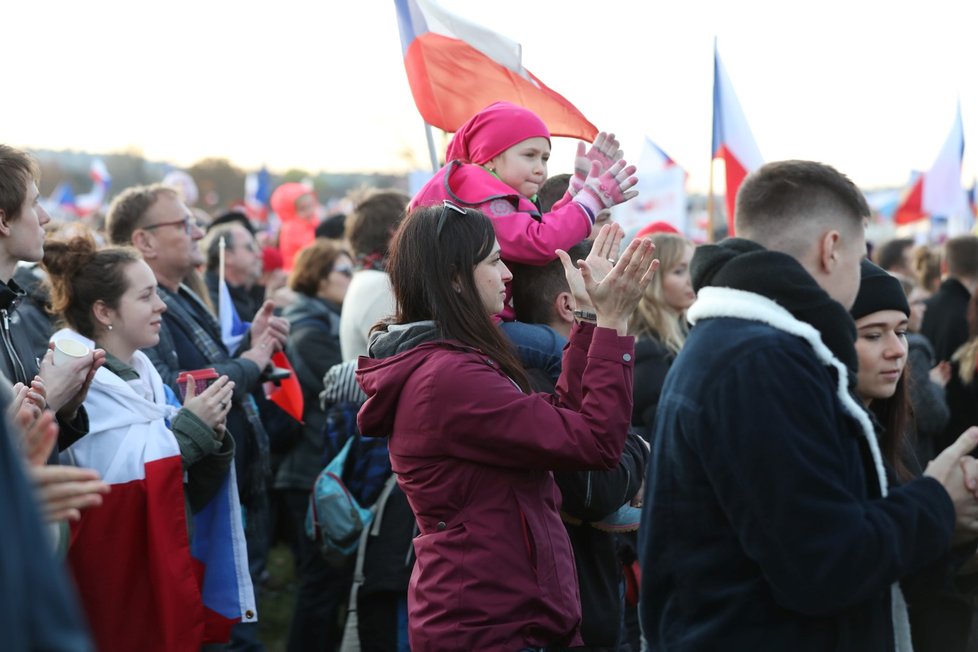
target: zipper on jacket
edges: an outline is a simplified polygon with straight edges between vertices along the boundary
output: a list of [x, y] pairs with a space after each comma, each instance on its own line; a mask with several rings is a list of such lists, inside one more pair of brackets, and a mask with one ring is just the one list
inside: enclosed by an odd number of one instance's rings
[[12, 370], [17, 377], [13, 380], [29, 385], [31, 379], [27, 379], [26, 371], [19, 357], [14, 349], [10, 333], [10, 323], [8, 310], [5, 308], [0, 309], [0, 317], [2, 317], [2, 328], [0, 328], [0, 334], [9, 357], [10, 357]]

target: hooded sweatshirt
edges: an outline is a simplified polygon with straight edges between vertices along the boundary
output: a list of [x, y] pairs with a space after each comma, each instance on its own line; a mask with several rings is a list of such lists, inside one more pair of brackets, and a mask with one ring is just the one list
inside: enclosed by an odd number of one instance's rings
[[304, 247], [315, 240], [315, 222], [303, 219], [296, 214], [296, 201], [303, 196], [312, 194], [312, 190], [306, 185], [292, 182], [283, 184], [276, 189], [270, 199], [270, 204], [273, 210], [279, 217], [282, 223], [279, 233], [279, 247], [283, 260], [283, 270], [291, 271], [295, 255]]
[[523, 393], [495, 362], [481, 351], [457, 341], [442, 338], [433, 322], [418, 322], [375, 334], [370, 347], [375, 359], [360, 358], [358, 379], [368, 397], [357, 419], [363, 435], [389, 437], [390, 461], [416, 518], [420, 534], [414, 541], [416, 561], [409, 589], [408, 606], [411, 649], [419, 650], [517, 650], [523, 647], [580, 645], [580, 598], [571, 548], [559, 515], [560, 495], [550, 470], [610, 469], [616, 465], [623, 449], [631, 407], [633, 337], [620, 337], [612, 330], [576, 325], [565, 353], [556, 396]]

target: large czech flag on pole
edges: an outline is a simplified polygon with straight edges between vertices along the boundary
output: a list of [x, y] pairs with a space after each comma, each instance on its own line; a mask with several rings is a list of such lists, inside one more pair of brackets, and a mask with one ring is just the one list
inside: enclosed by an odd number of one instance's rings
[[425, 122], [448, 132], [454, 132], [467, 120], [493, 102], [505, 100], [533, 111], [544, 121], [552, 135], [572, 137], [592, 142], [598, 130], [568, 100], [549, 88], [522, 66], [521, 44], [449, 13], [430, 0], [395, 0], [406, 72], [415, 102]]
[[713, 129], [712, 140], [712, 159], [721, 158], [725, 161], [726, 205], [729, 235], [734, 236], [734, 213], [736, 194], [741, 183], [748, 174], [762, 165], [763, 161], [728, 75], [721, 61], [715, 45], [714, 54]]
[[938, 217], [947, 219], [947, 234], [951, 236], [969, 232], [974, 224], [973, 214], [969, 205], [967, 192], [961, 184], [961, 177], [964, 141], [960, 103], [957, 108], [954, 124], [936, 160], [929, 170], [918, 177], [897, 209], [895, 215], [895, 223], [902, 225], [911, 223], [930, 217]]

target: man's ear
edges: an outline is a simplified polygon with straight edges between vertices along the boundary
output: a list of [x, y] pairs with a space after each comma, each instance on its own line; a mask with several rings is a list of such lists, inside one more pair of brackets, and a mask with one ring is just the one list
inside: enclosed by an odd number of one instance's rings
[[558, 319], [566, 323], [574, 323], [574, 312], [577, 308], [576, 301], [573, 296], [569, 291], [559, 292], [555, 298], [553, 304], [555, 314]]
[[157, 253], [154, 240], [146, 230], [138, 229], [133, 232], [131, 239], [131, 243], [142, 255], [144, 259], [151, 259], [155, 258]]
[[839, 260], [839, 249], [842, 243], [840, 231], [833, 229], [824, 233], [819, 240], [819, 255], [818, 259], [820, 270], [825, 273], [831, 273], [835, 268]]
[[7, 214], [4, 210], [0, 209], [0, 235], [5, 237], [10, 235], [10, 226]]

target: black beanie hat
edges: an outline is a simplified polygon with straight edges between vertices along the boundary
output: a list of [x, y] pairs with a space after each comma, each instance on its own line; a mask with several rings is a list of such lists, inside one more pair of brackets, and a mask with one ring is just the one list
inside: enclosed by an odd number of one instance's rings
[[858, 294], [854, 304], [850, 310], [851, 317], [856, 320], [875, 312], [886, 310], [896, 310], [910, 316], [910, 307], [906, 296], [898, 279], [868, 260], [863, 260], [861, 264], [861, 280]]

